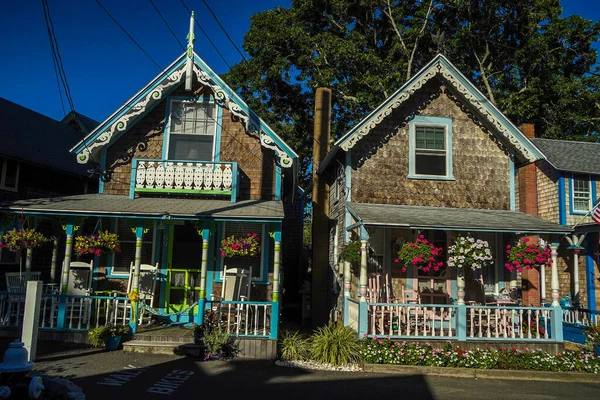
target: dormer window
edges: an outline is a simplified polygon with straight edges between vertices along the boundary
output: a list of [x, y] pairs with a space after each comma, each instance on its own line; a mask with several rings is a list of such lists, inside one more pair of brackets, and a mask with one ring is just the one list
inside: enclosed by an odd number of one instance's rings
[[168, 155], [168, 159], [175, 160], [214, 161], [216, 128], [216, 104], [208, 101], [172, 100], [171, 105], [171, 111], [169, 116]]
[[420, 179], [453, 179], [452, 168], [452, 122], [451, 118], [416, 116], [410, 123], [409, 128], [410, 143], [409, 170], [409, 178]]

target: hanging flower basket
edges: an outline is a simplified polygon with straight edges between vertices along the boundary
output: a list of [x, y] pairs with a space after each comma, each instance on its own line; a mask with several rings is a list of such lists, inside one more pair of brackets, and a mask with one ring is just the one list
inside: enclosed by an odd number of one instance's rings
[[394, 261], [397, 262], [402, 261], [403, 264], [402, 271], [406, 273], [406, 267], [411, 264], [416, 265], [418, 269], [421, 269], [426, 272], [432, 269], [436, 271], [443, 267], [443, 262], [438, 262], [435, 257], [439, 256], [442, 252], [442, 248], [437, 248], [426, 239], [424, 235], [420, 235], [414, 242], [407, 242], [402, 245], [402, 247], [398, 253], [398, 258]]
[[448, 250], [448, 259], [447, 264], [449, 267], [464, 268], [470, 268], [475, 271], [493, 263], [493, 257], [491, 253], [490, 247], [488, 242], [477, 238], [477, 240], [470, 236], [458, 236], [455, 242]]
[[36, 229], [23, 229], [21, 230], [13, 229], [4, 233], [0, 241], [0, 248], [5, 248], [10, 251], [15, 252], [25, 248], [33, 248], [38, 247], [50, 240], [41, 233], [34, 230]]
[[100, 233], [78, 236], [76, 237], [74, 247], [76, 253], [80, 255], [89, 254], [99, 256], [105, 254], [113, 254], [116, 252], [121, 252], [119, 239], [117, 234], [106, 231]]
[[540, 246], [531, 242], [529, 238], [524, 237], [515, 246], [507, 245], [506, 250], [507, 258], [508, 262], [505, 263], [505, 268], [512, 272], [515, 268], [519, 273], [524, 269], [538, 268], [542, 265], [549, 265], [552, 263], [550, 246]]
[[220, 251], [222, 257], [232, 258], [235, 257], [253, 257], [260, 254], [260, 239], [257, 233], [247, 233], [245, 237], [237, 237], [234, 235], [227, 237], [221, 241]]

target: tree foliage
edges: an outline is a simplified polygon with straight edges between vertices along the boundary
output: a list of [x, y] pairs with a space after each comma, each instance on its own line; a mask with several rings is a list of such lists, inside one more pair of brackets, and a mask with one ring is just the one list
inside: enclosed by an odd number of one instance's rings
[[323, 85], [333, 89], [332, 132], [336, 137], [344, 133], [395, 91], [438, 52], [442, 52], [470, 79], [515, 123], [534, 122], [539, 137], [593, 140], [598, 126], [600, 72], [596, 65], [597, 52], [592, 46], [600, 35], [600, 25], [578, 16], [563, 17], [559, 0], [293, 0], [291, 9], [278, 8], [252, 15], [250, 29], [244, 37], [244, 48], [251, 58], [234, 66], [225, 76], [226, 81], [240, 92], [246, 100], [300, 154], [305, 180], [308, 176], [312, 152], [312, 119], [314, 89]]

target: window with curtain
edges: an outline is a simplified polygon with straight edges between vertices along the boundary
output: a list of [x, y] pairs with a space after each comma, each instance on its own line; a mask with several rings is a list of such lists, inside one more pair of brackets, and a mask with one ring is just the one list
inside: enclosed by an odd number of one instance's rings
[[172, 160], [184, 160], [213, 161], [214, 157], [216, 128], [216, 107], [215, 103], [201, 101], [173, 100], [171, 104], [171, 108], [169, 126], [168, 158]]

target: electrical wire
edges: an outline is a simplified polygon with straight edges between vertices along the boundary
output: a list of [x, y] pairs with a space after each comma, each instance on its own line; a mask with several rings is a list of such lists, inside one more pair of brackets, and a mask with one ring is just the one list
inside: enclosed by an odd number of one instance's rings
[[230, 42], [240, 55], [244, 61], [248, 61], [247, 60], [244, 55], [238, 47], [231, 38], [227, 31], [226, 30], [220, 22], [216, 15], [208, 4], [205, 0], [202, 0], [203, 3], [209, 11], [215, 20]]
[[[196, 18], [194, 18], [195, 23], [213, 47], [217, 53], [230, 70], [232, 66], [228, 63], [223, 55], [219, 50], [212, 40], [211, 40], [209, 36], [200, 25]], [[191, 11], [188, 7], [183, 0], [180, 0], [181, 3], [190, 15], [191, 15]]]
[[180, 46], [183, 51], [185, 51], [185, 47], [171, 28], [170, 26], [165, 19], [162, 14], [153, 1], [154, 0], [149, 0], [151, 4], [155, 10], [174, 38]]

